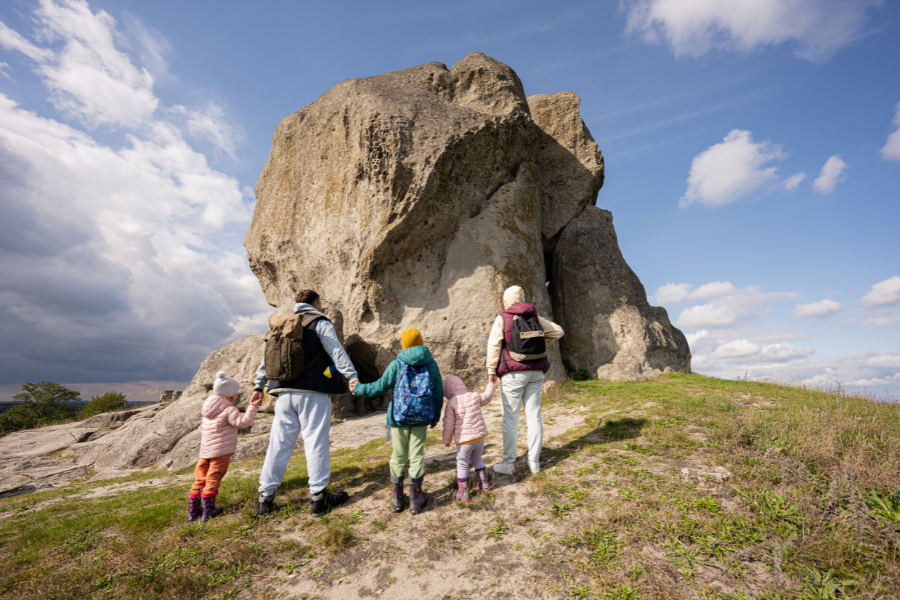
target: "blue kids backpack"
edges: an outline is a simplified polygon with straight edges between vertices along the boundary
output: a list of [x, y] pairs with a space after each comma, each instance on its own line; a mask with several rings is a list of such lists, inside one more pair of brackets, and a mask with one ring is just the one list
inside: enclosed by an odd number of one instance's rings
[[418, 426], [430, 423], [434, 417], [435, 398], [434, 387], [426, 365], [418, 367], [409, 365], [397, 357], [401, 364], [400, 372], [393, 390], [392, 415], [394, 422], [402, 426]]

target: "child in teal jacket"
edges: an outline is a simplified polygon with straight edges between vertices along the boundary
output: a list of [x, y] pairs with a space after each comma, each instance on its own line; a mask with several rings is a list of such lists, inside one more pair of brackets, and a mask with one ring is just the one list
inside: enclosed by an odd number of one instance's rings
[[404, 499], [403, 488], [403, 481], [407, 458], [409, 462], [410, 484], [410, 510], [412, 514], [419, 514], [426, 504], [428, 497], [422, 490], [424, 475], [424, 447], [428, 425], [433, 429], [440, 420], [443, 406], [443, 392], [442, 375], [430, 352], [424, 345], [420, 332], [413, 327], [403, 331], [401, 339], [404, 350], [391, 363], [378, 381], [366, 384], [357, 383], [350, 389], [355, 394], [362, 397], [374, 397], [385, 393], [396, 386], [402, 367], [401, 362], [413, 367], [426, 366], [434, 392], [434, 411], [430, 418], [425, 417], [422, 422], [401, 425], [394, 420], [393, 397], [387, 411], [387, 423], [390, 429], [393, 447], [390, 465], [392, 488], [392, 505], [394, 512], [402, 512]]

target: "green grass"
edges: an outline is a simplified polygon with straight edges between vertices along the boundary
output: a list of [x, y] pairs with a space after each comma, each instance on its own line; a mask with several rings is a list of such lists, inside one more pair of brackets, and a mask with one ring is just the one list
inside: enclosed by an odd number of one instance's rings
[[[418, 536], [463, 552], [465, 535], [453, 519], [484, 515], [484, 534], [497, 542], [526, 529], [528, 565], [562, 596], [593, 598], [670, 598], [696, 589], [702, 598], [893, 598], [900, 594], [900, 407], [863, 398], [761, 383], [716, 380], [695, 375], [667, 375], [657, 380], [630, 384], [572, 381], [544, 398], [546, 408], [584, 408], [585, 424], [557, 438], [563, 445], [543, 452], [551, 465], [524, 485], [551, 525], [545, 530], [516, 515], [504, 517], [502, 497], [476, 495], [463, 512], [438, 506], [434, 529]], [[159, 473], [138, 473], [127, 478], [0, 500], [0, 560], [0, 598], [225, 598], [234, 596], [261, 573], [306, 573], [316, 556], [338, 556], [367, 541], [370, 534], [404, 536], [405, 520], [374, 519], [353, 505], [318, 521], [310, 516], [303, 453], [296, 451], [278, 496], [279, 512], [261, 521], [254, 518], [259, 460], [237, 464], [225, 480], [217, 503], [227, 507], [227, 513], [205, 525], [185, 523], [187, 484], [166, 488], [148, 488], [87, 500], [81, 496], [90, 489], [120, 481], [158, 479]], [[332, 452], [332, 487], [361, 489], [363, 495], [385, 488], [390, 449], [380, 438], [357, 448]], [[683, 481], [678, 472], [684, 460], [724, 466], [733, 475], [725, 487], [711, 490]], [[710, 572], [731, 583], [733, 595], [704, 590]], [[330, 581], [339, 571], [330, 570], [317, 575]], [[762, 564], [765, 577], [747, 569]], [[298, 539], [284, 539], [286, 528]]]

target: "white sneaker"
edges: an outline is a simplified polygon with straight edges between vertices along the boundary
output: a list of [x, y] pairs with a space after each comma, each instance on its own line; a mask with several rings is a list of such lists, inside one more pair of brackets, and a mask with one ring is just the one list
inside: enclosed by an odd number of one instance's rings
[[528, 463], [529, 468], [532, 474], [538, 474], [540, 471], [540, 462], [538, 461], [533, 461], [529, 460]]
[[511, 476], [516, 472], [514, 463], [507, 463], [499, 462], [501, 463], [496, 463], [493, 467], [494, 472], [498, 474]]

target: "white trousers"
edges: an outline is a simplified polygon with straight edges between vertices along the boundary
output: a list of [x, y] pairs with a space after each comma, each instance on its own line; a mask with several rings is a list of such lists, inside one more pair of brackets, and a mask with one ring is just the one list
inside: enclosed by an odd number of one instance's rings
[[540, 457], [543, 435], [541, 411], [541, 391], [544, 381], [544, 372], [537, 370], [509, 372], [501, 377], [502, 432], [503, 436], [503, 463], [511, 464], [515, 461], [518, 435], [519, 416], [524, 403], [527, 427], [528, 461], [539, 461]]
[[330, 454], [329, 441], [332, 407], [330, 395], [316, 392], [292, 393], [286, 392], [278, 395], [268, 448], [260, 477], [260, 485], [258, 489], [261, 495], [269, 496], [274, 494], [277, 487], [281, 484], [298, 437], [302, 434], [307, 465], [310, 493], [314, 495], [322, 491], [327, 487], [330, 477]]

